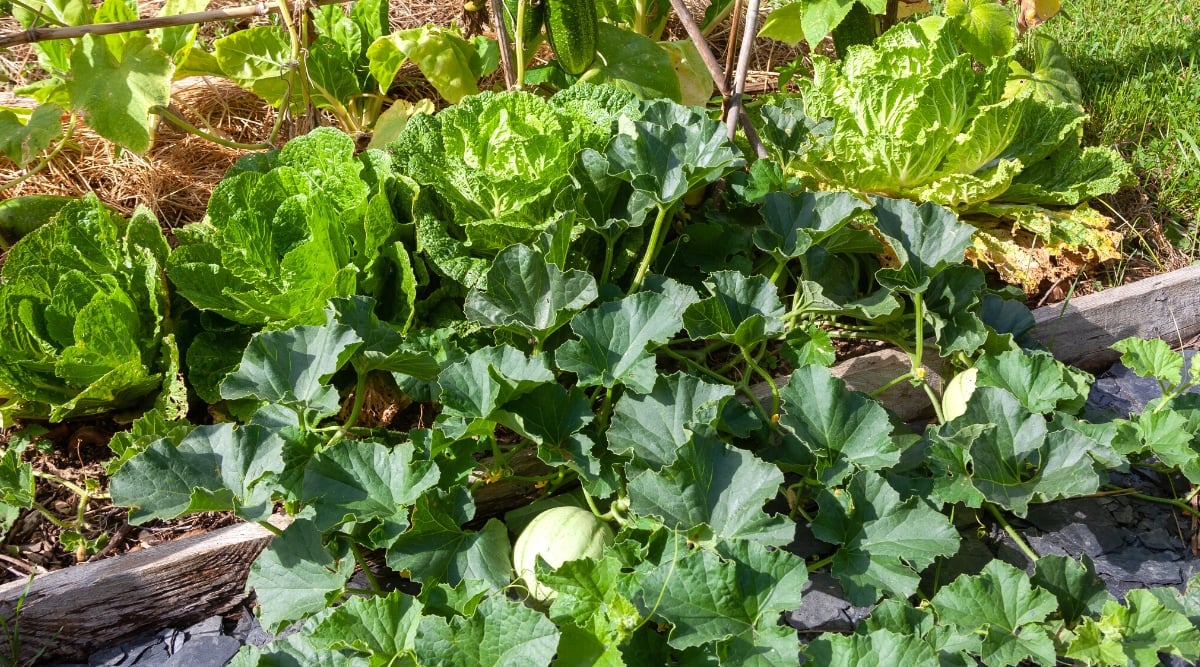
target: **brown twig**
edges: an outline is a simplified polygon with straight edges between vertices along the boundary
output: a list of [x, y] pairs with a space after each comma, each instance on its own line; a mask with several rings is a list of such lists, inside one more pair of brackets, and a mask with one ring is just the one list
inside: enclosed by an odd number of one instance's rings
[[744, 114], [742, 101], [756, 34], [759, 9], [759, 0], [748, 0], [736, 75], [733, 93], [728, 102], [728, 129], [731, 140], [736, 130], [736, 123], [740, 121], [748, 141], [760, 159], [767, 157], [767, 152], [755, 130]]
[[728, 99], [729, 90], [725, 82], [726, 78], [722, 67], [715, 57], [700, 28], [692, 16], [690, 10], [682, 0], [670, 0], [672, 6], [685, 30], [695, 45], [703, 62], [709, 71], [714, 82], [723, 99]]
[[[94, 24], [56, 28], [34, 28], [0, 35], [0, 48], [34, 42], [78, 38], [88, 34], [95, 35], [105, 35], [233, 19], [253, 17], [279, 12], [278, 7], [262, 2], [249, 6], [205, 11], [119, 22]], [[346, 0], [313, 0], [312, 5], [343, 4]]]
[[[494, 27], [499, 48], [502, 69], [507, 89], [513, 89], [522, 86], [524, 82], [515, 81], [515, 67], [511, 50], [511, 42], [503, 16], [504, 9], [503, 0], [493, 0], [489, 3], [491, 20]], [[522, 58], [524, 54], [516, 54], [516, 58]], [[519, 25], [516, 29], [520, 29]]]

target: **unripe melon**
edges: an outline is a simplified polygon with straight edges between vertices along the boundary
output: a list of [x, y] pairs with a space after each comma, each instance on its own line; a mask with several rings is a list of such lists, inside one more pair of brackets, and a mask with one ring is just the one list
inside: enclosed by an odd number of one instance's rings
[[602, 555], [605, 546], [612, 543], [614, 534], [607, 524], [589, 511], [578, 507], [564, 506], [546, 510], [535, 517], [519, 536], [514, 546], [513, 557], [514, 566], [517, 576], [523, 580], [534, 598], [546, 602], [552, 600], [555, 594], [553, 590], [539, 583], [536, 578], [536, 563], [539, 556], [553, 568], [557, 568], [565, 562], [584, 558], [599, 559]]

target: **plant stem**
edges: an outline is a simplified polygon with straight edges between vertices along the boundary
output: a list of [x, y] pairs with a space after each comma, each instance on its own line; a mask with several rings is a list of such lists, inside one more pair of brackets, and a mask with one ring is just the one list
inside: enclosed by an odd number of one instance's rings
[[362, 553], [359, 545], [351, 540], [349, 543], [349, 548], [359, 568], [360, 568], [372, 589], [376, 593], [383, 592], [384, 589], [375, 574], [370, 567]]
[[668, 356], [685, 364], [690, 369], [718, 381], [723, 384], [732, 384], [729, 379], [721, 375], [683, 355], [667, 347], [663, 347], [658, 349]]
[[672, 209], [669, 205], [657, 204], [658, 213], [654, 222], [647, 248], [629, 289], [628, 294], [636, 293], [640, 288], [651, 264], [657, 255], [662, 241], [663, 231], [668, 212]]
[[830, 564], [833, 560], [836, 554], [836, 551], [835, 554], [831, 554], [812, 563], [807, 566], [807, 572], [812, 573]]
[[995, 519], [1012, 539], [1020, 549], [1032, 562], [1036, 563], [1041, 558], [1037, 554], [1003, 516], [997, 507], [993, 504], [989, 502], [984, 502], [983, 506]]
[[75, 527], [63, 521], [51, 513], [49, 509], [35, 500], [31, 500], [31, 507], [41, 513], [46, 519], [59, 528], [69, 530], [73, 529]]
[[[31, 178], [49, 165], [54, 158], [58, 155], [69, 142], [73, 136], [76, 121], [76, 117], [74, 113], [70, 113], [68, 127], [63, 137], [49, 154], [40, 159], [37, 165], [31, 169], [27, 170], [25, 174], [11, 181], [0, 185], [0, 192], [19, 185]], [[7, 250], [7, 246], [2, 242], [0, 242], [0, 251]]]
[[895, 378], [883, 385], [868, 393], [868, 397], [877, 398], [889, 389], [898, 384], [913, 377], [913, 375], [910, 371]]
[[283, 531], [279, 528], [269, 522], [270, 521], [259, 521], [258, 524], [260, 526], [277, 537], [281, 535]]
[[772, 409], [768, 417], [772, 424], [779, 413], [780, 401], [778, 387], [771, 375], [765, 371], [745, 349], [739, 346], [739, 349], [749, 368], [760, 376], [767, 385], [770, 390], [772, 399]]
[[[745, 117], [742, 100], [756, 33], [759, 9], [759, 0], [748, 0], [741, 46], [732, 94], [729, 100], [728, 109], [729, 117], [727, 121], [728, 136], [732, 140], [736, 131], [737, 124]], [[747, 140], [760, 160], [767, 157], [766, 149], [751, 123], [742, 121], [742, 126]]]
[[1199, 511], [1183, 500], [1166, 498], [1144, 494], [1132, 489], [1110, 485], [1105, 486], [1112, 492], [1149, 502], [1172, 506], [1190, 516], [1200, 518], [1200, 511]]

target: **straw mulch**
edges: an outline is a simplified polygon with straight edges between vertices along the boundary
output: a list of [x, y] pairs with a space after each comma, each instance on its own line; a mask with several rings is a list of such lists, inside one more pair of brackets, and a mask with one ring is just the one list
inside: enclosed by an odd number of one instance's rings
[[[91, 191], [126, 215], [140, 205], [148, 207], [168, 229], [202, 219], [211, 191], [234, 161], [246, 151], [227, 148], [180, 130], [163, 120], [157, 128], [153, 147], [143, 156], [119, 150], [81, 124], [76, 129], [74, 141], [42, 171], [19, 185], [0, 192], [0, 199], [31, 194], [81, 195]], [[221, 78], [194, 77], [177, 82], [171, 104], [195, 125], [240, 143], [256, 143], [268, 139], [276, 112], [252, 94]], [[462, 0], [428, 0], [390, 3], [390, 23], [393, 31], [432, 23], [462, 26], [468, 34], [493, 34], [482, 12], [466, 12]], [[777, 77], [773, 70], [803, 54], [800, 50], [761, 38], [757, 43], [746, 90], [752, 93], [773, 90]], [[0, 54], [0, 71], [11, 83], [0, 87], [0, 106], [30, 106], [33, 101], [13, 95], [9, 90], [39, 77], [31, 45], [23, 45]], [[404, 98], [436, 97], [436, 93], [410, 64], [400, 72]], [[201, 25], [200, 41], [269, 20], [265, 17]], [[729, 44], [731, 22], [727, 21], [708, 38], [720, 61], [728, 59], [728, 48], [738, 51], [738, 43]], [[0, 156], [0, 185], [20, 177], [26, 172]], [[140, 3], [141, 16], [156, 16], [163, 0]], [[685, 39], [686, 34], [674, 18], [667, 28], [666, 38]], [[19, 28], [11, 16], [0, 18], [0, 33]], [[209, 9], [246, 4], [237, 0], [213, 0]], [[704, 5], [698, 0], [688, 0], [697, 19], [703, 15]], [[290, 134], [286, 130], [275, 143], [280, 143]]]

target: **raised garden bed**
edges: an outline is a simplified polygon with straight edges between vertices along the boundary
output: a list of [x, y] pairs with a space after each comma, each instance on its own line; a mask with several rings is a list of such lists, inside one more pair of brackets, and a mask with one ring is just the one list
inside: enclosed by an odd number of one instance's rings
[[[274, 535], [256, 524], [243, 524], [98, 562], [41, 575], [32, 582], [12, 582], [0, 587], [0, 609], [11, 627], [20, 627], [21, 655], [73, 660], [154, 629], [183, 626], [233, 609], [246, 600], [246, 576], [252, 562]], [[1086, 555], [1096, 563], [1096, 572], [1116, 595], [1140, 585], [1178, 586], [1200, 568], [1194, 547], [1181, 541], [1185, 534], [1192, 540], [1198, 534], [1191, 519], [1160, 505], [1122, 493], [1107, 498], [1064, 500], [1037, 506], [1016, 527], [1040, 554]], [[1112, 344], [1131, 335], [1185, 343], [1200, 335], [1200, 266], [1195, 266], [1034, 311], [1036, 337], [1062, 360], [1095, 369], [1113, 361]], [[870, 611], [844, 602], [833, 579], [815, 573], [800, 610], [788, 622], [803, 631], [846, 631]], [[840, 363], [832, 371], [852, 388], [868, 393], [908, 369], [908, 356], [885, 349]], [[1009, 537], [996, 527], [991, 534], [965, 543], [945, 572], [971, 571], [996, 555], [1023, 567], [1031, 566]], [[909, 421], [929, 416], [928, 396], [906, 383], [885, 391], [880, 398], [899, 418]], [[528, 502], [529, 486], [487, 486], [479, 500], [483, 516]], [[1161, 475], [1141, 476], [1134, 472], [1127, 480], [1137, 491], [1158, 495], [1170, 490], [1171, 480]], [[288, 522], [278, 517], [271, 522], [280, 528]], [[20, 604], [19, 620], [12, 612]]]

